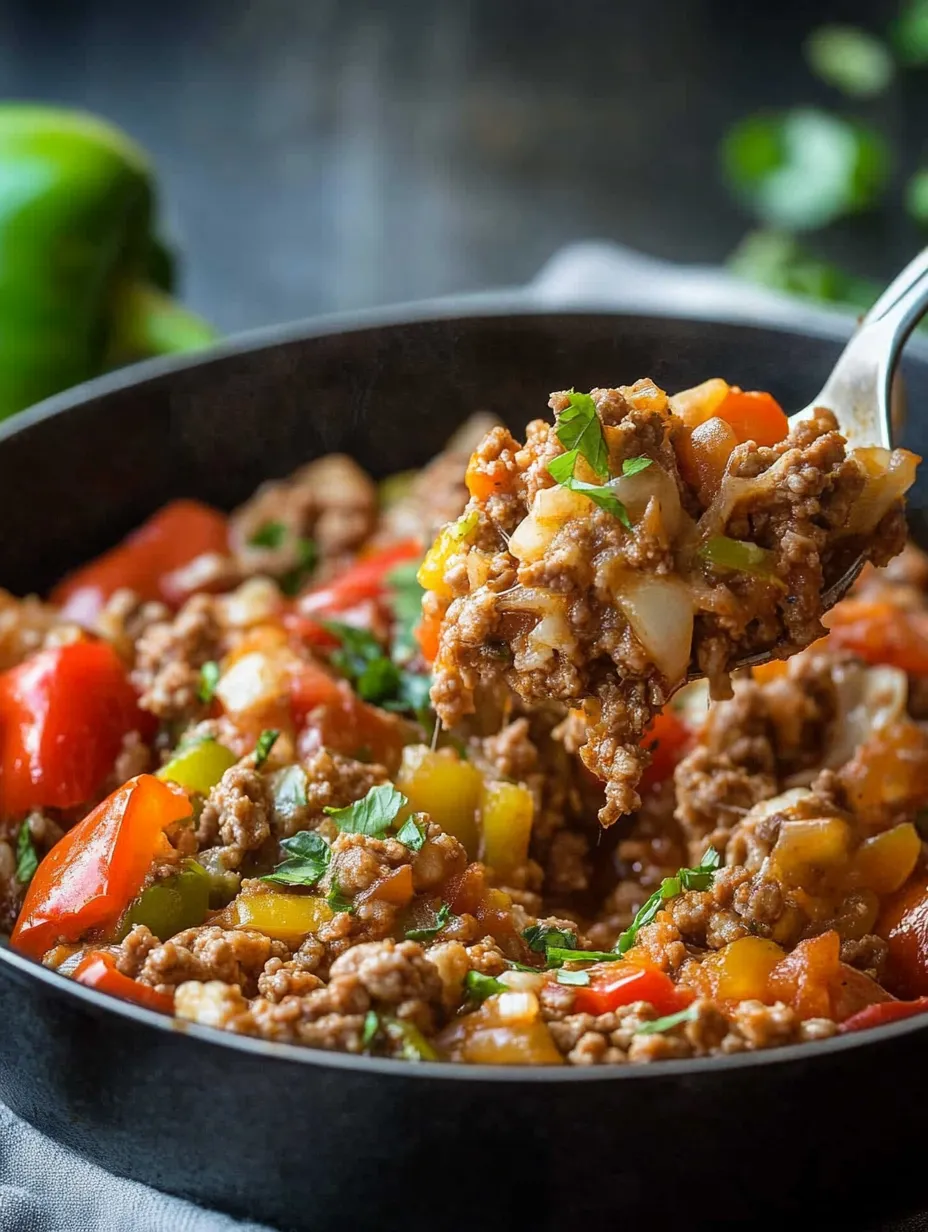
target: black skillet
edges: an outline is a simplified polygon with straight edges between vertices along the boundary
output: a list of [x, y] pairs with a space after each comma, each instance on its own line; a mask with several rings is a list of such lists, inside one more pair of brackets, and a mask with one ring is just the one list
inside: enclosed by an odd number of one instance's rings
[[[860, 1035], [750, 1056], [629, 1068], [532, 1070], [405, 1064], [276, 1046], [171, 1021], [75, 985], [0, 948], [0, 1095], [15, 1111], [58, 1140], [114, 1172], [234, 1213], [311, 1232], [471, 1230], [735, 1226], [787, 1217], [794, 1226], [862, 1227], [928, 1203], [921, 1124], [928, 1097], [928, 1020], [912, 1020]], [[0, 430], [0, 582], [16, 592], [45, 588], [65, 569], [105, 548], [169, 498], [192, 494], [229, 508], [264, 480], [328, 450], [346, 450], [379, 476], [425, 462], [466, 414], [483, 406], [518, 426], [543, 410], [550, 389], [624, 383], [646, 374], [672, 390], [720, 373], [746, 387], [770, 388], [789, 409], [805, 405], [838, 354], [841, 328], [818, 322], [813, 333], [667, 317], [636, 317], [598, 312], [537, 313], [506, 297], [458, 305], [262, 333], [191, 362], [154, 364], [99, 381], [47, 403]], [[905, 443], [925, 454], [928, 428], [916, 415], [928, 395], [928, 359], [915, 346], [906, 365], [911, 414]]]

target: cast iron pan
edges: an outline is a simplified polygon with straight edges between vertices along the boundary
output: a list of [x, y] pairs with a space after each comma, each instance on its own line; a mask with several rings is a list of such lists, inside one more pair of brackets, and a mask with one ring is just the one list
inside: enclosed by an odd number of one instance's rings
[[[827, 1210], [826, 1226], [862, 1227], [928, 1203], [921, 1124], [928, 1101], [928, 1021], [915, 1019], [864, 1034], [746, 1057], [597, 1070], [529, 1070], [406, 1064], [274, 1046], [164, 1019], [78, 986], [6, 950], [0, 950], [0, 1097], [37, 1127], [108, 1169], [209, 1205], [288, 1228], [334, 1232], [375, 1227], [406, 1232], [582, 1228], [587, 1232], [640, 1225], [735, 1226], [784, 1216], [801, 1225], [816, 1207]], [[771, 388], [789, 409], [803, 405], [819, 386], [840, 345], [833, 329], [799, 333], [740, 324], [592, 313], [513, 312], [505, 300], [478, 315], [391, 317], [272, 332], [229, 345], [196, 362], [151, 365], [99, 381], [38, 407], [0, 433], [0, 582], [16, 592], [46, 588], [62, 570], [105, 548], [169, 498], [193, 494], [229, 508], [262, 481], [325, 451], [346, 450], [378, 475], [424, 463], [466, 413], [484, 406], [518, 426], [543, 410], [550, 389], [624, 383], [646, 374], [672, 390], [720, 373], [747, 387]], [[915, 352], [906, 365], [910, 404], [917, 412], [928, 394], [928, 359]], [[912, 415], [906, 444], [928, 453], [928, 428]]]

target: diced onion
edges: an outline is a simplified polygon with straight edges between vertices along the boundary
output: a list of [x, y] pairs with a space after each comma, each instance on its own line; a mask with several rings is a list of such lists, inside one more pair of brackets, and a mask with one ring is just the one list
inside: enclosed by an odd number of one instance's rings
[[235, 715], [271, 707], [288, 692], [289, 678], [285, 665], [280, 659], [255, 651], [243, 655], [222, 675], [214, 692], [227, 711]]
[[531, 510], [531, 516], [541, 523], [553, 522], [557, 524], [562, 524], [573, 517], [582, 516], [589, 511], [589, 500], [582, 494], [560, 485], [541, 489], [535, 495]]
[[508, 991], [498, 995], [497, 1012], [500, 1019], [509, 1024], [533, 1022], [538, 1016], [539, 1010], [538, 1000], [532, 991]]
[[867, 534], [873, 530], [895, 501], [901, 498], [914, 482], [919, 458], [906, 449], [889, 450], [879, 447], [866, 447], [852, 450], [848, 456], [861, 465], [867, 476], [867, 483], [862, 493], [854, 503], [844, 528], [844, 534]]
[[245, 581], [222, 600], [226, 624], [236, 628], [242, 628], [261, 623], [271, 618], [280, 609], [281, 599], [279, 587], [269, 577], [255, 576]]
[[632, 522], [637, 523], [643, 515], [650, 501], [655, 499], [660, 507], [662, 522], [669, 538], [673, 539], [678, 533], [681, 523], [682, 512], [677, 484], [661, 466], [653, 461], [648, 467], [632, 475], [620, 476], [609, 481], [608, 486], [625, 507]]
[[677, 684], [685, 675], [691, 659], [694, 617], [692, 601], [688, 587], [677, 578], [645, 575], [639, 577], [626, 575], [622, 578], [616, 597], [635, 635], [658, 669], [670, 684]]
[[530, 514], [518, 525], [510, 538], [508, 550], [520, 562], [529, 564], [535, 563], [543, 558], [557, 529], [556, 525], [548, 524], [542, 525]]
[[673, 410], [684, 422], [689, 427], [695, 427], [714, 416], [718, 408], [727, 396], [730, 388], [727, 382], [720, 378], [711, 378], [695, 387], [689, 388], [671, 396], [670, 402]]

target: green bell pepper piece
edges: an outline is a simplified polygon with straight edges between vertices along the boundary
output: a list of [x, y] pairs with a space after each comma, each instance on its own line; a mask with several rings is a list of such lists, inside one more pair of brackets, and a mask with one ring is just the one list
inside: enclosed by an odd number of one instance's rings
[[206, 795], [221, 778], [224, 772], [238, 761], [237, 756], [225, 746], [214, 740], [208, 739], [180, 748], [171, 759], [155, 775], [160, 779], [173, 782], [188, 791]]
[[194, 860], [186, 860], [181, 872], [153, 883], [140, 893], [130, 906], [123, 918], [120, 933], [124, 937], [134, 925], [146, 925], [159, 940], [164, 941], [185, 929], [198, 926], [204, 922], [209, 909], [211, 879], [206, 870]]
[[119, 130], [90, 115], [42, 105], [0, 103], [0, 419], [76, 383], [94, 376], [116, 363], [203, 346], [215, 336], [211, 327], [173, 301], [165, 289], [172, 277], [170, 253], [155, 236], [153, 227], [155, 198], [152, 172], [145, 152]]

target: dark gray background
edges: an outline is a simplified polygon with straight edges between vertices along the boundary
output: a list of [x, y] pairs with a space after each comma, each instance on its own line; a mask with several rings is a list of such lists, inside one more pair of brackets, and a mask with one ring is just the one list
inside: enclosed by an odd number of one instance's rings
[[[526, 0], [166, 0], [149, 5], [121, 0], [0, 0], [0, 95], [53, 99], [94, 109], [124, 126], [151, 150], [161, 174], [168, 221], [187, 255], [186, 291], [190, 302], [227, 331], [318, 312], [526, 280], [557, 247], [575, 238], [607, 237], [680, 260], [721, 260], [749, 222], [723, 193], [716, 171], [717, 136], [731, 120], [754, 108], [797, 102], [841, 103], [839, 97], [811, 77], [800, 58], [801, 36], [820, 19], [859, 21], [879, 30], [896, 7], [893, 0], [850, 0], [831, 4], [797, 0]], [[838, 227], [824, 246], [865, 273], [888, 276], [921, 240], [914, 228], [892, 210]], [[928, 74], [914, 74], [889, 98], [851, 109], [885, 126], [915, 164], [923, 154]]]

